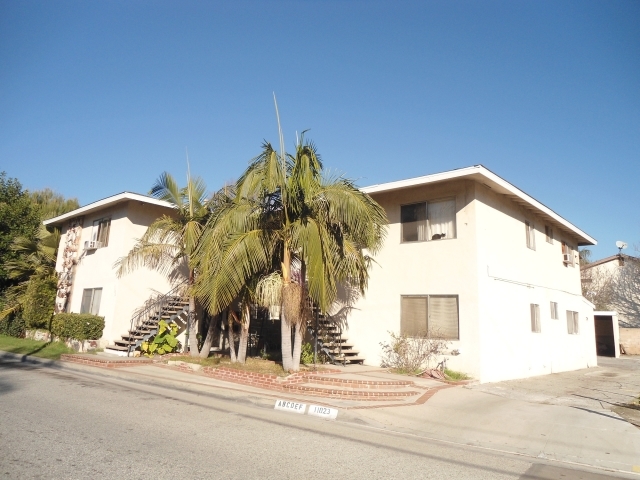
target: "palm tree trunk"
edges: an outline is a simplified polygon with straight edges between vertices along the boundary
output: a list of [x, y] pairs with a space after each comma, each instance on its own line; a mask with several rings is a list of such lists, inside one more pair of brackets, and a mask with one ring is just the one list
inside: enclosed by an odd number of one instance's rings
[[237, 359], [238, 363], [245, 363], [246, 359], [247, 347], [249, 331], [250, 323], [250, 307], [248, 303], [247, 303], [242, 306], [242, 319], [240, 336]]
[[303, 326], [301, 322], [298, 322], [295, 326], [294, 342], [293, 351], [292, 366], [292, 370], [295, 372], [299, 371], [300, 367], [301, 349], [303, 334]]
[[285, 372], [287, 372], [293, 369], [293, 364], [291, 344], [291, 324], [287, 319], [283, 309], [281, 309], [281, 340], [282, 362], [283, 368]]
[[219, 321], [219, 317], [217, 314], [215, 317], [210, 319], [206, 337], [205, 338], [202, 348], [199, 353], [200, 358], [207, 358], [210, 352], [210, 350], [214, 340], [214, 337], [218, 321]]
[[189, 298], [189, 317], [187, 335], [187, 348], [189, 352], [192, 357], [198, 357], [199, 355], [197, 336], [197, 322], [195, 304], [195, 299], [192, 295]]
[[231, 310], [228, 316], [228, 331], [229, 347], [230, 357], [231, 363], [236, 363], [237, 361], [235, 345], [235, 340], [233, 332], [233, 318]]

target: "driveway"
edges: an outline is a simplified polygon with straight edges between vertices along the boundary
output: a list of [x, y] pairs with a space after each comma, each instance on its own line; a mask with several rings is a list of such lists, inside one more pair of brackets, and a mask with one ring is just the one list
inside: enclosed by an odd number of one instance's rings
[[640, 395], [640, 356], [625, 356], [620, 358], [598, 357], [598, 367], [569, 372], [547, 375], [525, 379], [470, 386], [468, 388], [503, 397], [544, 404], [567, 406], [602, 415], [610, 415], [612, 411], [640, 429], [640, 407], [637, 402]]

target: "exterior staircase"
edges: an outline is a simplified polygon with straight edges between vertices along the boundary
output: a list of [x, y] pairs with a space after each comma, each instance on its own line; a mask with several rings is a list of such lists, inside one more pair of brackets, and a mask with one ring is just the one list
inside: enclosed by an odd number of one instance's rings
[[133, 352], [145, 341], [155, 336], [158, 330], [159, 321], [163, 320], [169, 323], [176, 323], [179, 327], [179, 333], [186, 328], [189, 312], [189, 302], [185, 292], [186, 282], [179, 285], [166, 294], [149, 300], [142, 310], [137, 313], [132, 317], [129, 331], [111, 345], [106, 348], [105, 352], [123, 356], [133, 356]]
[[354, 344], [343, 334], [341, 324], [330, 317], [322, 315], [315, 311], [317, 319], [310, 321], [307, 328], [312, 338], [312, 344], [315, 339], [317, 325], [318, 354], [323, 353], [328, 357], [331, 363], [344, 365], [349, 364], [363, 364], [365, 359], [359, 355], [359, 351], [354, 349]]

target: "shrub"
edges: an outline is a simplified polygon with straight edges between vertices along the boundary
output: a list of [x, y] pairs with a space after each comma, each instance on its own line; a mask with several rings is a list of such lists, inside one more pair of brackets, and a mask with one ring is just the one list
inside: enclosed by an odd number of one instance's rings
[[180, 342], [176, 339], [179, 330], [178, 325], [174, 323], [168, 323], [162, 319], [158, 325], [158, 331], [154, 338], [144, 342], [141, 345], [141, 350], [144, 356], [152, 356], [155, 354], [161, 354], [159, 355], [175, 352], [180, 348]]
[[301, 362], [306, 365], [309, 365], [314, 363], [314, 349], [312, 344], [308, 342], [302, 345], [301, 358]]
[[380, 343], [383, 351], [382, 356], [382, 367], [391, 368], [395, 370], [399, 373], [416, 374], [428, 367], [432, 360], [445, 352], [448, 342], [437, 335], [424, 335], [412, 337], [405, 335], [398, 335], [389, 331], [391, 338], [391, 343], [384, 342]]
[[54, 310], [56, 291], [56, 279], [51, 277], [45, 278], [33, 278], [29, 280], [25, 293], [26, 299], [24, 303], [22, 315], [27, 328], [32, 329], [39, 329], [37, 328], [49, 329], [49, 323]]
[[101, 337], [105, 326], [104, 317], [88, 314], [66, 313], [61, 313], [54, 316], [51, 325], [51, 330], [52, 334], [60, 338], [80, 341], [91, 340], [96, 340]]
[[18, 338], [24, 338], [26, 329], [25, 322], [21, 317], [16, 317], [11, 315], [0, 321], [0, 334]]

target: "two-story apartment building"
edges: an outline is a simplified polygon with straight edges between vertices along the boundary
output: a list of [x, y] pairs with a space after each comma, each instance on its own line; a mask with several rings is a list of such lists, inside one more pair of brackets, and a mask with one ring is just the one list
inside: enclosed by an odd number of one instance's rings
[[98, 201], [44, 222], [48, 226], [61, 228], [61, 242], [58, 254], [56, 269], [60, 276], [58, 294], [56, 300], [56, 311], [96, 314], [105, 317], [105, 328], [99, 345], [106, 348], [128, 331], [133, 313], [152, 295], [167, 292], [173, 287], [166, 274], [143, 267], [119, 278], [114, 267], [119, 258], [126, 256], [151, 223], [162, 215], [172, 215], [174, 210], [169, 203], [139, 194], [125, 192]]
[[348, 318], [348, 336], [369, 364], [379, 364], [381, 352], [380, 342], [389, 340], [388, 331], [413, 335], [428, 331], [437, 332], [451, 341], [447, 364], [449, 368], [466, 372], [483, 382], [518, 378], [595, 366], [596, 356], [594, 337], [593, 306], [582, 297], [577, 246], [596, 244], [595, 240], [550, 209], [482, 166], [467, 168], [364, 188], [386, 211], [389, 221], [388, 237], [382, 250], [376, 257], [366, 296], [358, 301]]

